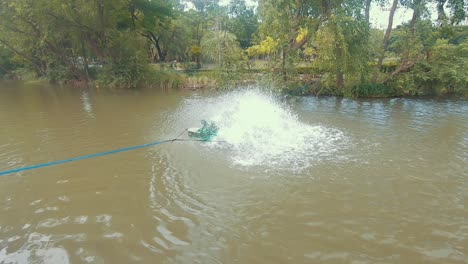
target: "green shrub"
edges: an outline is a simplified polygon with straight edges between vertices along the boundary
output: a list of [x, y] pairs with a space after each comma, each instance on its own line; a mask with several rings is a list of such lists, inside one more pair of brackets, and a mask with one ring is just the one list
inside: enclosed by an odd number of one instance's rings
[[385, 61], [382, 63], [381, 72], [387, 73], [391, 73], [395, 71], [397, 69], [398, 65], [397, 61]]
[[312, 66], [300, 66], [296, 67], [296, 70], [298, 74], [318, 74], [320, 73], [320, 69], [316, 66], [314, 65], [310, 65]]
[[405, 95], [449, 95], [454, 94], [464, 96], [468, 95], [468, 64], [468, 40], [458, 45], [449, 44], [446, 40], [437, 40], [432, 52], [432, 56], [429, 60], [417, 63], [410, 71], [400, 74], [388, 83], [392, 87], [400, 94]]
[[345, 89], [344, 94], [346, 97], [357, 98], [361, 97], [368, 98], [375, 98], [397, 96], [396, 90], [389, 86], [382, 84], [376, 84], [370, 83], [368, 84], [361, 84], [353, 86], [349, 88]]
[[181, 87], [187, 80], [187, 76], [183, 74], [176, 72], [172, 70], [161, 70], [150, 68], [141, 84], [146, 87], [159, 88], [163, 90], [176, 89]]
[[17, 69], [13, 71], [13, 75], [20, 80], [28, 81], [37, 79], [37, 73], [32, 70], [28, 68], [17, 68]]
[[96, 83], [101, 86], [113, 88], [135, 88], [139, 86], [144, 82], [145, 78], [148, 74], [150, 69], [147, 62], [143, 59], [137, 55], [123, 59], [119, 61], [109, 63], [104, 65], [100, 71]]

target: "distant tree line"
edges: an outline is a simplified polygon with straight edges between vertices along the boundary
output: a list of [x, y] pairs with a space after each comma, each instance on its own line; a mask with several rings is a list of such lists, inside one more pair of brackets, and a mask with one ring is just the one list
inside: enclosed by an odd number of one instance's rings
[[[218, 70], [247, 72], [261, 69], [280, 77], [283, 83], [300, 82], [313, 93], [351, 96], [384, 96], [422, 94], [468, 94], [468, 28], [457, 25], [466, 20], [466, 7], [463, 0], [259, 0], [256, 7], [248, 6], [245, 0], [233, 0], [227, 5], [220, 5], [217, 0], [2, 0], [0, 7], [0, 77], [6, 79], [40, 78], [55, 81], [98, 81], [103, 84], [124, 87], [136, 87], [162, 77], [161, 72], [168, 68], [199, 69], [208, 64]], [[370, 22], [370, 7], [374, 4], [391, 6], [388, 19], [388, 28], [384, 31], [372, 28]], [[403, 7], [412, 11], [412, 20], [393, 28], [393, 18], [396, 10]], [[430, 3], [437, 7], [438, 21], [429, 21]], [[315, 76], [313, 82], [304, 81], [302, 77], [307, 74]]]

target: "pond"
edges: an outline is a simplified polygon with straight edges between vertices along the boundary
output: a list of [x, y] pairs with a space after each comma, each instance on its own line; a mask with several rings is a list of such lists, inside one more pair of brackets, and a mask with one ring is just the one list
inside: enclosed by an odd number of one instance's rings
[[[0, 263], [345, 263], [466, 263], [468, 230], [466, 202], [468, 190], [468, 101], [449, 99], [403, 99], [353, 100], [329, 97], [284, 98], [253, 88], [229, 92], [178, 91], [164, 92], [150, 90], [116, 91], [2, 83], [0, 89], [0, 171], [175, 137], [189, 127], [199, 126], [201, 120], [213, 121], [220, 129], [214, 142], [179, 141], [101, 157], [0, 176]], [[185, 133], [179, 138], [189, 139]]]

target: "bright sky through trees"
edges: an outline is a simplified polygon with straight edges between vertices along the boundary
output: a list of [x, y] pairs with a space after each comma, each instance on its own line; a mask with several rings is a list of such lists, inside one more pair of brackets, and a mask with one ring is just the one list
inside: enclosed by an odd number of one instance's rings
[[[374, 3], [373, 2], [371, 9], [371, 16], [370, 20], [373, 27], [381, 29], [385, 29], [388, 24], [388, 19], [391, 3], [387, 3], [384, 7], [382, 7]], [[395, 13], [393, 27], [400, 25], [405, 22], [411, 20], [412, 15], [412, 11], [407, 8], [399, 6]], [[428, 7], [431, 13], [431, 20], [435, 21], [437, 17], [437, 12], [435, 4], [429, 4]], [[247, 0], [246, 3], [249, 6], [257, 6], [257, 1]], [[220, 3], [222, 5], [228, 5], [231, 0], [221, 0]]]

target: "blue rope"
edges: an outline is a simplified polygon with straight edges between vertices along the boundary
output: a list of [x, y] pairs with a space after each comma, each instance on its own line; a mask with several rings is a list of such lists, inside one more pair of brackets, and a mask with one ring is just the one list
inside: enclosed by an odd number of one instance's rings
[[0, 176], [13, 173], [29, 170], [50, 166], [81, 160], [108, 155], [133, 150], [161, 144], [171, 142], [178, 141], [180, 140], [176, 138], [174, 139], [161, 141], [157, 141], [139, 145], [128, 147], [107, 151], [75, 157], [66, 159], [49, 162], [28, 166], [12, 169], [10, 170], [0, 171]]

